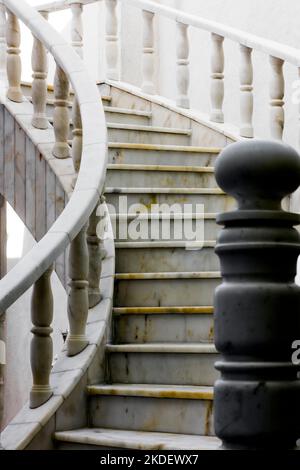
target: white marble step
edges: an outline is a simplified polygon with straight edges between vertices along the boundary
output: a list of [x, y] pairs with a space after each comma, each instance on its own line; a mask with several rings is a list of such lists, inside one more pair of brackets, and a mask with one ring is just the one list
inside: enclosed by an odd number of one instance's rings
[[178, 343], [183, 343], [212, 342], [214, 334], [213, 307], [149, 307], [113, 308], [113, 340], [115, 344], [138, 343]]
[[115, 429], [95, 428], [84, 428], [82, 429], [60, 432], [56, 432], [54, 436], [61, 449], [89, 449], [92, 445], [94, 448], [111, 449], [160, 450], [216, 450], [222, 444], [217, 438], [213, 437], [189, 435], [170, 433], [146, 432], [141, 432]]
[[[135, 214], [111, 213], [111, 219], [116, 243], [131, 242], [136, 244], [141, 243], [147, 248], [147, 242], [159, 244], [159, 240], [165, 241], [162, 235], [164, 230], [169, 229], [164, 236], [168, 236], [169, 242], [177, 243], [182, 242], [182, 248], [189, 235], [191, 229], [195, 233], [200, 234], [203, 240], [216, 240], [218, 234], [222, 227], [216, 224], [216, 214], [212, 213], [188, 213], [183, 211], [181, 205], [177, 208], [173, 207], [174, 211], [165, 212], [164, 214], [150, 211]], [[136, 233], [138, 230], [143, 233], [143, 237], [137, 237]], [[148, 238], [145, 239], [146, 234]]]
[[[233, 199], [225, 194], [218, 188], [168, 188], [144, 187], [136, 188], [130, 187], [126, 188], [118, 187], [106, 187], [105, 193], [108, 203], [113, 206], [115, 213], [123, 212], [135, 213], [138, 211], [144, 212], [146, 210], [151, 210], [154, 206], [153, 210], [157, 211], [156, 204], [166, 204], [169, 206], [176, 204], [189, 212], [204, 212], [208, 213], [232, 210], [236, 207]], [[168, 206], [168, 211], [171, 209]]]
[[[152, 116], [151, 112], [142, 111], [133, 109], [127, 109], [109, 106], [106, 105], [108, 101], [104, 99], [102, 104], [105, 104], [104, 109], [107, 121], [113, 123], [117, 123], [139, 125], [148, 125], [150, 122]], [[47, 99], [47, 116], [52, 120], [54, 108], [55, 99]], [[73, 102], [69, 101], [68, 106], [71, 110], [72, 106], [72, 103]], [[71, 112], [70, 117], [71, 119]]]
[[146, 126], [127, 124], [107, 123], [109, 141], [114, 142], [142, 143], [145, 144], [161, 144], [184, 145], [188, 145], [190, 142], [191, 130], [187, 129], [182, 129], [162, 127], [152, 126]]
[[212, 386], [219, 375], [214, 368], [214, 364], [217, 359], [218, 355], [213, 344], [205, 343], [151, 343], [137, 344], [132, 343], [130, 344], [111, 344], [107, 345], [108, 371], [107, 381], [113, 383], [129, 383], [134, 384], [138, 383], [149, 384], [208, 386]]
[[117, 273], [115, 277], [115, 307], [133, 307], [137, 305], [148, 306], [192, 306], [197, 305], [201, 306], [212, 305], [214, 292], [221, 281], [221, 277], [219, 272], [177, 272], [158, 272], [136, 273]]
[[126, 273], [161, 272], [218, 271], [220, 267], [219, 259], [214, 251], [216, 241], [208, 241], [189, 244], [188, 242], [168, 241], [150, 241], [126, 242], [115, 242], [116, 255], [116, 269], [118, 273]]
[[139, 143], [130, 143], [108, 142], [109, 154], [109, 163], [136, 164], [170, 165], [213, 166], [218, 155], [222, 149], [218, 148], [210, 147], [181, 146], [177, 145], [160, 145]]
[[153, 165], [131, 164], [109, 164], [107, 170], [106, 185], [110, 187], [114, 186], [129, 187], [150, 187], [154, 186], [159, 187], [181, 187], [186, 188], [191, 187], [193, 188], [198, 186], [206, 188], [213, 187], [217, 187], [213, 167], [185, 166], [181, 165], [177, 166], [173, 165]]
[[125, 344], [121, 345], [117, 344], [107, 344], [106, 347], [107, 352], [112, 353], [121, 353], [119, 352], [128, 353], [157, 353], [192, 354], [217, 354], [214, 344], [210, 343], [186, 343], [182, 344], [174, 343], [153, 343], [151, 344]]
[[140, 384], [102, 384], [98, 385], [91, 385], [87, 387], [87, 391], [90, 396], [103, 396], [109, 395], [116, 396], [130, 396], [135, 397], [158, 398], [173, 398], [184, 399], [207, 400], [213, 400], [213, 387], [205, 387], [169, 385], [164, 385], [158, 384], [154, 385]]
[[[26, 99], [30, 99], [32, 92], [32, 82], [30, 82], [22, 81], [21, 86], [23, 94], [28, 98]], [[47, 88], [47, 93], [48, 99], [53, 101], [54, 97], [54, 90], [53, 85], [48, 85]], [[101, 93], [101, 97], [103, 104], [107, 104], [106, 105], [110, 104], [112, 97], [107, 94], [103, 93]], [[73, 91], [70, 91], [70, 106], [71, 106], [74, 95]], [[99, 93], [99, 97], [100, 99], [100, 95]]]
[[90, 408], [89, 409], [89, 420], [90, 426], [141, 431], [186, 433], [190, 434], [213, 435], [213, 416], [212, 411], [213, 387], [195, 387], [167, 385], [123, 384], [114, 384], [110, 385], [88, 386]]

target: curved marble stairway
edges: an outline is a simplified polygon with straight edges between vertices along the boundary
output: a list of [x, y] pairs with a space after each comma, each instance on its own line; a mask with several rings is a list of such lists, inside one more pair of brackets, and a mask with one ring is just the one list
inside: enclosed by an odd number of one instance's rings
[[[108, 95], [104, 99], [109, 139], [109, 163], [106, 184], [106, 200], [116, 211], [112, 215], [116, 233], [116, 270], [112, 342], [106, 346], [106, 382], [88, 386], [87, 392], [87, 422], [89, 427], [55, 433], [56, 446], [61, 449], [129, 448], [134, 449], [209, 449], [218, 447], [219, 442], [213, 435], [213, 384], [217, 376], [214, 366], [216, 352], [213, 343], [213, 293], [220, 281], [219, 266], [214, 250], [218, 229], [215, 220], [216, 213], [230, 208], [233, 202], [217, 188], [214, 178], [214, 163], [220, 149], [211, 147], [196, 147], [191, 145], [191, 129], [152, 126], [152, 113], [143, 110], [120, 108], [113, 105]], [[186, 249], [186, 239], [178, 241], [172, 237], [174, 226], [182, 217], [183, 204], [191, 204], [192, 210], [186, 216], [192, 225], [199, 217], [204, 223], [204, 243], [202, 250]], [[142, 212], [153, 204], [176, 204], [177, 212], [171, 215], [171, 237], [167, 240], [157, 238], [164, 222], [164, 213]], [[120, 226], [124, 232], [140, 210], [140, 224], [149, 228], [147, 240], [120, 237]], [[49, 121], [51, 121], [53, 102], [50, 92], [48, 102]], [[196, 204], [204, 204], [205, 214], [198, 214]], [[120, 196], [128, 197], [125, 212]], [[155, 228], [156, 240], [151, 232], [151, 223]]]

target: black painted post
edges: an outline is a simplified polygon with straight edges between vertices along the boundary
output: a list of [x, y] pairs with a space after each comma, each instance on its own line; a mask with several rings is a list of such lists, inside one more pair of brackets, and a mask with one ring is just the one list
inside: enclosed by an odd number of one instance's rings
[[296, 190], [300, 183], [300, 158], [297, 152], [286, 144], [273, 141], [254, 140], [230, 145], [218, 157], [215, 170], [217, 182], [222, 189], [237, 200], [238, 210], [218, 215], [217, 222], [225, 226], [219, 235], [216, 251], [220, 259], [223, 282], [215, 291], [215, 344], [222, 357], [215, 365], [222, 374], [215, 384], [215, 434], [222, 440], [224, 449], [255, 449], [264, 448], [281, 449], [294, 448], [296, 441], [300, 436], [300, 382], [297, 378], [298, 367], [292, 364], [292, 344], [295, 339], [300, 339], [300, 288], [294, 284], [297, 258], [300, 253], [300, 236], [294, 227], [300, 223], [300, 215], [282, 211], [281, 199]]

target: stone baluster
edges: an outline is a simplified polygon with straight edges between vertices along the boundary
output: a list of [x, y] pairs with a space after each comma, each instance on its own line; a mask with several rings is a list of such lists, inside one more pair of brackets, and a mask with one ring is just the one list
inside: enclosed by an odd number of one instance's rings
[[177, 100], [176, 102], [179, 107], [188, 108], [190, 107], [189, 96], [188, 98], [189, 80], [189, 46], [188, 29], [188, 25], [178, 22], [176, 23], [177, 31]]
[[[72, 122], [73, 126], [72, 135], [72, 156], [74, 168], [77, 176], [79, 170], [81, 161], [82, 151], [82, 123], [80, 109], [76, 97], [74, 97], [72, 111]], [[78, 3], [71, 3], [72, 20], [71, 29], [71, 33], [72, 45], [78, 55], [83, 59], [83, 33], [82, 10], [82, 4]], [[76, 181], [74, 179], [74, 186]]]
[[271, 137], [275, 139], [282, 140], [283, 133], [284, 127], [284, 85], [285, 87], [284, 81], [283, 68], [284, 60], [271, 56], [270, 57], [271, 70], [270, 93], [270, 121]]
[[[47, 53], [45, 47], [41, 41], [40, 41], [34, 36], [32, 52], [32, 68], [33, 72], [32, 77], [33, 77], [32, 88], [32, 102], [34, 110], [33, 112], [32, 123], [33, 127], [40, 129], [47, 129], [49, 124], [47, 118], [46, 113], [47, 91], [47, 86], [48, 64]], [[48, 19], [48, 12], [42, 12], [43, 18]]]
[[117, 7], [118, 3], [117, 0], [105, 0], [106, 10], [106, 51], [107, 73], [107, 78], [113, 80], [119, 80], [119, 54], [118, 31], [118, 24]]
[[70, 280], [69, 284], [68, 305], [69, 333], [67, 340], [67, 352], [69, 356], [73, 356], [81, 352], [87, 346], [88, 342], [85, 331], [88, 313], [88, 287], [89, 261], [86, 231], [87, 233], [87, 226], [86, 224], [70, 244], [69, 259], [69, 276]]
[[68, 143], [69, 129], [70, 123], [68, 106], [69, 96], [69, 81], [67, 76], [63, 70], [59, 65], [56, 65], [56, 70], [54, 80], [54, 105], [53, 124], [55, 136], [55, 143], [52, 152], [56, 158], [66, 158], [70, 156], [70, 149]]
[[2, 81], [6, 81], [6, 47], [7, 49], [6, 40], [6, 9], [3, 3], [0, 0], [0, 80]]
[[222, 110], [224, 97], [224, 52], [223, 47], [224, 37], [218, 35], [213, 32], [211, 36], [212, 41], [211, 62], [211, 79], [212, 77], [211, 86], [211, 104], [212, 108], [210, 118], [211, 121], [220, 123], [224, 123], [224, 115]]
[[253, 138], [254, 132], [252, 123], [253, 115], [253, 76], [252, 53], [252, 49], [242, 44], [240, 46], [241, 57], [240, 72], [240, 136], [248, 138]]
[[143, 26], [143, 45], [142, 68], [142, 91], [148, 94], [155, 94], [154, 75], [154, 13], [143, 10], [142, 12]]
[[106, 216], [104, 208], [105, 197], [103, 195], [100, 199], [100, 205], [97, 204], [89, 220], [89, 224], [87, 232], [87, 239], [89, 255], [89, 275], [88, 279], [89, 283], [89, 308], [93, 307], [99, 303], [101, 299], [100, 287], [99, 286], [102, 267], [102, 258], [103, 254], [102, 243], [104, 233], [102, 229], [100, 234], [98, 230], [102, 228], [103, 222]]
[[20, 34], [20, 28], [18, 18], [14, 14], [7, 10], [7, 25], [6, 30], [7, 52], [7, 70], [8, 86], [7, 96], [11, 101], [18, 102], [23, 102], [23, 97], [21, 87], [21, 69], [20, 46], [21, 37]]
[[258, 140], [238, 143], [228, 146], [218, 157], [215, 170], [216, 181], [223, 190], [237, 200], [238, 206], [237, 210], [218, 215], [217, 223], [225, 226], [219, 235], [216, 252], [220, 259], [223, 282], [215, 291], [215, 345], [221, 356], [215, 367], [222, 373], [215, 384], [214, 399], [215, 427], [216, 435], [222, 440], [224, 449], [281, 449], [294, 448], [299, 437], [299, 410], [300, 380], [296, 380], [299, 367], [292, 363], [292, 345], [300, 330], [300, 289], [295, 283], [297, 259], [300, 253], [300, 237], [295, 227], [300, 223], [300, 215], [286, 212], [281, 208], [281, 199], [296, 190], [300, 180], [300, 156], [293, 148], [280, 142]]
[[53, 348], [51, 335], [52, 331], [51, 325], [53, 317], [53, 299], [51, 287], [51, 279], [52, 268], [51, 266], [34, 285], [32, 294], [31, 305], [31, 314], [33, 326], [32, 330], [33, 336], [31, 344], [31, 365], [33, 380], [33, 385], [30, 394], [30, 408], [34, 408], [38, 407], [47, 401], [53, 394], [49, 381], [53, 357]]

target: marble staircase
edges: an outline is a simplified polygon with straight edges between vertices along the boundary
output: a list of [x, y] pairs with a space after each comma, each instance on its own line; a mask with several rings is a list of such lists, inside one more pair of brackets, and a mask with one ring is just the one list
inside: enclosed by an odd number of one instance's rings
[[[112, 319], [112, 339], [106, 347], [106, 382], [87, 386], [87, 427], [54, 433], [56, 445], [59, 449], [97, 449], [102, 448], [159, 449], [209, 449], [218, 447], [219, 441], [214, 437], [213, 414], [213, 384], [217, 377], [214, 365], [217, 355], [213, 342], [213, 292], [220, 282], [219, 263], [213, 249], [219, 229], [216, 223], [216, 213], [232, 208], [232, 200], [217, 187], [214, 177], [214, 163], [221, 147], [192, 145], [192, 130], [188, 128], [152, 126], [153, 113], [136, 107], [121, 108], [105, 93], [104, 100], [108, 132], [109, 165], [107, 171], [105, 195], [115, 232], [116, 266], [114, 304]], [[184, 216], [192, 225], [201, 220], [204, 228], [203, 248], [190, 248], [184, 234], [181, 240], [174, 239], [176, 224], [181, 223], [185, 204], [189, 204], [190, 212]], [[148, 235], [141, 240], [131, 236], [128, 226], [138, 217]], [[170, 215], [164, 213], [164, 205], [156, 213], [152, 204], [175, 205]], [[166, 217], [170, 222], [170, 237], [166, 240], [161, 237]], [[53, 103], [50, 90], [47, 108], [50, 123], [53, 115]], [[119, 199], [126, 196], [126, 213]], [[197, 213], [199, 203], [204, 205], [204, 213]], [[150, 230], [155, 227], [156, 239]], [[119, 236], [125, 230], [126, 238]]]

